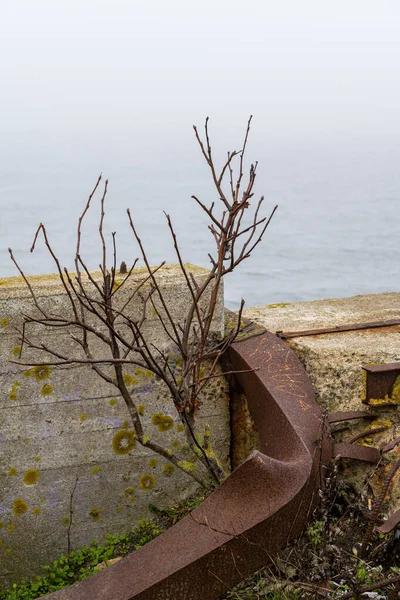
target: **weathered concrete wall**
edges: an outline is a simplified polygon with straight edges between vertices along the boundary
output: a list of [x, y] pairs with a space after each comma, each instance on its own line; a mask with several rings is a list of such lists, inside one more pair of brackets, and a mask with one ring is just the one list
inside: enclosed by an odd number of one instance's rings
[[[21, 578], [38, 573], [40, 567], [67, 551], [68, 531], [73, 549], [104, 538], [105, 534], [127, 532], [138, 520], [148, 516], [148, 505], [166, 506], [193, 493], [199, 486], [179, 469], [167, 467], [167, 461], [138, 444], [127, 454], [118, 454], [115, 449], [115, 435], [122, 436], [122, 444], [128, 440], [130, 428], [128, 411], [116, 388], [102, 380], [88, 366], [24, 367], [11, 363], [20, 350], [16, 328], [21, 328], [23, 313], [34, 314], [30, 293], [20, 278], [0, 278], [0, 586], [7, 586]], [[138, 405], [142, 405], [145, 434], [180, 453], [184, 459], [190, 460], [178, 417], [165, 386], [147, 371], [130, 366], [125, 370]], [[198, 426], [200, 432], [210, 425], [213, 445], [225, 468], [229, 469], [229, 403], [227, 385], [223, 378], [212, 379], [204, 395]], [[167, 266], [158, 273], [157, 277], [174, 319], [181, 322], [190, 298], [178, 267]], [[56, 276], [32, 277], [37, 297], [50, 313], [68, 314], [70, 309], [66, 295]], [[33, 340], [42, 342], [69, 356], [80, 352], [66, 331], [42, 329], [32, 325], [29, 334]], [[170, 343], [154, 310], [150, 310], [145, 326], [152, 342], [165, 349]], [[151, 417], [160, 412], [174, 419], [173, 428], [160, 432]], [[223, 335], [223, 303], [220, 297], [213, 326], [214, 336]], [[119, 301], [124, 302], [144, 273], [140, 273], [120, 290]], [[47, 361], [48, 357], [43, 353], [26, 350], [22, 360]], [[108, 355], [97, 339], [90, 339], [92, 351], [102, 357]], [[127, 311], [141, 311], [140, 302], [129, 303]], [[201, 280], [207, 271], [192, 267], [195, 277]], [[162, 311], [156, 300], [156, 311]], [[95, 327], [102, 326], [93, 319]]]
[[[288, 339], [287, 343], [291, 346], [305, 367], [315, 388], [317, 401], [329, 412], [357, 410], [368, 410], [362, 402], [365, 397], [365, 374], [360, 365], [371, 363], [388, 363], [400, 361], [400, 325], [377, 329], [370, 329]], [[400, 293], [387, 293], [346, 298], [287, 304], [276, 304], [263, 307], [254, 307], [244, 311], [244, 316], [261, 324], [271, 331], [297, 331], [359, 323], [373, 322], [400, 318]], [[370, 444], [377, 447], [400, 436], [400, 418], [399, 407], [384, 409], [374, 408], [369, 411], [379, 413], [378, 421], [370, 422], [362, 421], [355, 425], [350, 433], [343, 434], [342, 439], [349, 439], [355, 434], [371, 427], [377, 427], [382, 420], [391, 426], [382, 434], [371, 436], [370, 441], [368, 434], [357, 442], [366, 445]], [[365, 463], [357, 463], [353, 462], [345, 464], [344, 475], [351, 478], [352, 482], [361, 489], [367, 476], [373, 469]], [[400, 507], [400, 470], [395, 477], [391, 489], [391, 499], [387, 508], [388, 512]], [[376, 495], [379, 493], [383, 477], [388, 471], [380, 468], [378, 475], [371, 480]], [[386, 457], [393, 461], [400, 457], [400, 445]]]

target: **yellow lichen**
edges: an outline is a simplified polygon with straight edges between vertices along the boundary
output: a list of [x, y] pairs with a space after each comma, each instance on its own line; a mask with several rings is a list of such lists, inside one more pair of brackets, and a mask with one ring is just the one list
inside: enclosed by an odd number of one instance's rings
[[125, 373], [127, 374], [124, 374], [123, 378], [126, 386], [129, 387], [133, 385], [138, 383], [140, 381], [136, 378], [133, 378], [129, 373]]
[[32, 368], [31, 372], [35, 379], [39, 381], [47, 379], [50, 375], [51, 370], [49, 366], [47, 365], [39, 365]]
[[143, 414], [144, 416], [145, 406], [144, 404], [140, 404], [137, 409], [138, 414], [142, 416]]
[[37, 516], [38, 515], [39, 515], [41, 511], [40, 507], [35, 507], [32, 512], [33, 512], [33, 514]]
[[156, 481], [154, 475], [150, 474], [144, 474], [144, 475], [140, 477], [139, 481], [140, 487], [142, 490], [147, 492], [151, 490], [156, 484]]
[[392, 402], [399, 403], [400, 405], [400, 374], [396, 379], [394, 383], [392, 388], [390, 397]]
[[190, 473], [196, 470], [197, 469], [196, 465], [191, 462], [187, 461], [179, 461], [178, 464], [179, 467], [188, 473]]
[[80, 422], [82, 423], [88, 419], [88, 415], [85, 413], [84, 413], [80, 415]]
[[35, 469], [28, 469], [24, 474], [23, 479], [25, 484], [28, 485], [33, 485], [37, 483], [39, 476], [39, 472]]
[[101, 517], [102, 508], [97, 508], [94, 507], [89, 511], [89, 515], [93, 522], [94, 521], [98, 521]]
[[13, 511], [15, 515], [20, 516], [25, 513], [26, 513], [28, 509], [28, 505], [27, 504], [24, 500], [20, 498], [16, 498], [14, 501], [14, 506]]
[[0, 326], [3, 328], [7, 327], [9, 324], [9, 319], [7, 317], [3, 317], [5, 318], [0, 319]]
[[174, 470], [174, 466], [171, 464], [166, 464], [163, 468], [163, 474], [164, 476], [169, 477], [173, 475]]
[[172, 418], [173, 417], [171, 417], [160, 412], [161, 413], [155, 413], [152, 417], [152, 423], [158, 427], [159, 431], [164, 432], [169, 430], [174, 427], [174, 422]]
[[143, 369], [139, 367], [137, 368], [136, 368], [134, 372], [135, 372], [135, 374], [139, 377], [143, 375]]
[[21, 351], [21, 347], [18, 345], [15, 345], [11, 351], [11, 354], [15, 357], [19, 357], [20, 351]]
[[11, 524], [9, 524], [6, 528], [7, 532], [11, 533], [11, 532], [15, 530], [15, 525]]
[[282, 308], [287, 306], [291, 303], [273, 303], [275, 304], [270, 304], [265, 307], [268, 308], [273, 309], [278, 308]]
[[18, 381], [12, 384], [10, 391], [8, 395], [9, 399], [15, 401], [17, 398], [17, 390], [20, 384]]
[[175, 439], [175, 440], [172, 441], [172, 445], [175, 449], [179, 449], [180, 445], [180, 441]]
[[11, 467], [8, 472], [9, 475], [12, 476], [13, 476], [17, 475], [17, 469], [13, 467]]
[[67, 527], [70, 523], [70, 517], [68, 516], [64, 516], [61, 520], [61, 521], [63, 525], [63, 526]]
[[115, 452], [120, 455], [128, 454], [135, 446], [136, 442], [136, 433], [132, 430], [121, 430], [115, 434], [112, 444]]
[[153, 372], [150, 370], [146, 370], [145, 373], [145, 377], [147, 378], [151, 378], [153, 376]]
[[175, 363], [177, 368], [180, 368], [182, 365], [182, 356], [180, 355], [178, 355], [177, 359], [176, 357], [176, 361]]
[[131, 502], [134, 502], [136, 499], [135, 495], [135, 491], [133, 487], [128, 487], [124, 490], [123, 495], [123, 496]]
[[184, 426], [181, 422], [180, 424], [178, 424], [176, 428], [178, 432], [180, 432], [184, 431]]
[[5, 524], [2, 520], [0, 523], [0, 529], [4, 527]]
[[35, 456], [34, 459], [35, 462], [40, 462], [41, 458], [39, 456]]
[[128, 428], [129, 424], [129, 421], [128, 420], [124, 420], [121, 425], [121, 428], [124, 429]]
[[111, 398], [109, 401], [109, 405], [113, 407], [117, 404], [117, 400], [115, 398]]
[[41, 389], [41, 393], [43, 396], [47, 396], [51, 394], [53, 390], [52, 386], [48, 384], [45, 384]]
[[96, 465], [92, 467], [91, 471], [92, 475], [96, 475], [100, 470], [100, 467], [97, 465]]
[[151, 468], [155, 469], [158, 463], [158, 459], [154, 457], [150, 459], [148, 465], [149, 463], [150, 468]]

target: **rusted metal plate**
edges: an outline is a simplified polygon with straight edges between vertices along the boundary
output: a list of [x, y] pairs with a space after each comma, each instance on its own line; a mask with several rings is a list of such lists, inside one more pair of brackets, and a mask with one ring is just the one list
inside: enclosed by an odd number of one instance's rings
[[291, 349], [273, 334], [268, 332], [233, 344], [229, 352], [229, 359], [234, 370], [258, 369], [250, 373], [236, 375], [236, 384], [246, 395], [249, 409], [259, 434], [260, 450], [252, 453], [201, 506], [180, 522], [144, 547], [90, 578], [46, 597], [56, 600], [213, 600], [250, 574], [268, 562], [271, 554], [302, 531], [319, 497], [319, 489], [323, 485], [324, 469], [331, 456], [329, 425], [315, 401], [313, 388], [304, 369]]
[[[362, 367], [366, 372], [366, 397], [364, 401], [367, 405], [371, 399], [383, 399], [390, 396], [392, 389], [397, 377], [400, 375], [400, 363], [397, 362], [378, 365], [363, 365]], [[379, 407], [386, 406], [396, 406], [398, 405], [389, 401], [385, 403], [379, 403]]]
[[400, 526], [400, 509], [399, 509], [393, 513], [381, 526], [377, 527], [377, 531], [385, 534], [389, 533], [395, 529]]
[[333, 445], [333, 457], [338, 458], [346, 458], [359, 460], [376, 464], [380, 461], [381, 453], [376, 448], [364, 446], [359, 445], [348, 442], [342, 442]]

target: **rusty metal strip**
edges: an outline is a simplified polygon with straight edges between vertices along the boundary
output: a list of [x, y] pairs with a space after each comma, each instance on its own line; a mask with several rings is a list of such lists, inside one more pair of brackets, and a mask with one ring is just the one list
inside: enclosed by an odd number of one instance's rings
[[395, 529], [400, 525], [400, 509], [399, 509], [393, 513], [381, 526], [377, 527], [377, 532], [385, 534], [389, 533]]
[[378, 415], [369, 412], [361, 411], [351, 411], [347, 412], [340, 412], [332, 413], [327, 416], [329, 424], [346, 421], [354, 420], [362, 418], [366, 419], [370, 419], [372, 420], [378, 418]]
[[359, 460], [376, 464], [378, 463], [381, 457], [380, 451], [375, 448], [363, 446], [346, 442], [342, 442], [333, 445], [333, 457], [338, 458], [347, 458]]
[[332, 456], [328, 424], [315, 400], [312, 385], [302, 365], [289, 347], [274, 335], [267, 333], [235, 343], [228, 353], [233, 370], [256, 369], [252, 372], [237, 375], [236, 383], [246, 395], [249, 408], [260, 438], [260, 451], [255, 451], [191, 514], [144, 547], [88, 579], [45, 597], [59, 600], [214, 600], [244, 578], [267, 563], [271, 554], [302, 531], [318, 500], [324, 473], [324, 466]]
[[376, 328], [389, 327], [397, 325], [400, 325], [400, 319], [395, 319], [391, 320], [375, 322], [349, 324], [340, 326], [298, 331], [288, 332], [277, 331], [276, 335], [283, 339], [288, 339], [298, 337], [312, 336], [345, 332], [351, 331], [364, 330]]
[[382, 427], [373, 428], [365, 430], [364, 431], [357, 434], [349, 440], [348, 439], [348, 443], [352, 444], [358, 440], [369, 436], [372, 435], [385, 431], [391, 427], [389, 426], [380, 426]]
[[400, 437], [398, 437], [391, 442], [381, 447], [381, 449], [382, 453], [386, 453], [390, 451], [400, 444]]

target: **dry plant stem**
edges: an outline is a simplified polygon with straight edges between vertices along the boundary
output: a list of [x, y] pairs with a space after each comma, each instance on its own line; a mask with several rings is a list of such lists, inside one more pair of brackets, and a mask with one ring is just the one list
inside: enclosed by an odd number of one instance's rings
[[74, 494], [75, 496], [76, 489], [79, 479], [77, 476], [75, 480], [74, 486], [70, 494], [69, 513], [69, 519], [67, 531], [67, 555], [69, 558], [71, 551], [71, 530], [73, 523], [73, 512], [74, 514], [73, 506]]
[[388, 489], [393, 478], [397, 471], [400, 467], [400, 459], [394, 463], [385, 479], [380, 496], [377, 499], [372, 509], [370, 516], [370, 521], [363, 539], [361, 545], [361, 558], [365, 555], [375, 525], [379, 517], [380, 513], [381, 507], [385, 499]]
[[[268, 218], [259, 216], [264, 199], [262, 195], [255, 205], [249, 225], [244, 216], [250, 207], [256, 175], [257, 163], [250, 167], [247, 183], [243, 184], [245, 155], [252, 117], [249, 118], [241, 151], [229, 152], [219, 174], [212, 155], [207, 117], [205, 125], [205, 143], [201, 139], [195, 126], [194, 130], [198, 144], [211, 172], [218, 200], [207, 207], [197, 196], [192, 197], [210, 219], [209, 228], [215, 243], [215, 252], [208, 253], [212, 267], [200, 284], [185, 265], [170, 216], [165, 214], [178, 261], [190, 299], [188, 310], [181, 324], [175, 321], [162, 290], [155, 275], [164, 263], [155, 268], [151, 267], [143, 244], [134, 225], [129, 208], [127, 211], [130, 227], [137, 242], [147, 271], [146, 277], [130, 292], [122, 304], [118, 306], [119, 292], [133, 274], [137, 259], [121, 281], [116, 280], [117, 251], [116, 234], [112, 232], [112, 267], [107, 269], [107, 245], [104, 233], [105, 207], [108, 185], [106, 179], [100, 202], [100, 212], [98, 230], [101, 246], [100, 280], [91, 273], [81, 256], [82, 226], [102, 179], [100, 175], [78, 220], [75, 256], [75, 277], [62, 267], [50, 244], [45, 226], [41, 223], [36, 232], [31, 250], [35, 248], [39, 233], [43, 234], [45, 244], [56, 266], [60, 281], [67, 295], [73, 316], [47, 314], [41, 306], [30, 283], [10, 251], [11, 258], [25, 281], [40, 316], [25, 316], [20, 336], [21, 340], [21, 352], [24, 345], [47, 354], [54, 360], [29, 362], [13, 361], [25, 365], [63, 365], [76, 364], [89, 365], [104, 380], [118, 389], [127, 406], [138, 442], [164, 457], [204, 486], [206, 481], [201, 474], [190, 472], [180, 466], [185, 462], [179, 453], [165, 448], [145, 435], [142, 422], [133, 397], [124, 380], [124, 365], [146, 368], [162, 380], [167, 387], [176, 410], [184, 426], [188, 443], [217, 484], [224, 476], [215, 458], [208, 456], [209, 434], [204, 434], [204, 442], [196, 438], [196, 422], [201, 402], [201, 395], [213, 379], [225, 375], [216, 372], [220, 359], [239, 333], [244, 302], [241, 303], [236, 326], [230, 335], [221, 342], [212, 341], [211, 329], [223, 278], [247, 258], [260, 242], [275, 212], [276, 206]], [[25, 330], [32, 323], [47, 328], [58, 328], [69, 333], [71, 340], [82, 350], [84, 355], [67, 355], [45, 344], [33, 341]], [[169, 353], [146, 340], [143, 327], [151, 306], [167, 337], [181, 356], [180, 378], [170, 364]], [[90, 341], [94, 335], [105, 347], [104, 356], [92, 353]], [[136, 298], [140, 302], [139, 316], [132, 316], [127, 309], [131, 301]], [[224, 178], [229, 174], [230, 200], [224, 193]], [[239, 167], [236, 183], [234, 179], [234, 163], [239, 157]], [[105, 366], [114, 371], [115, 377], [111, 377]], [[237, 372], [230, 369], [225, 374], [233, 374]], [[207, 373], [201, 374], [206, 363]], [[151, 288], [144, 290], [145, 284]]]

